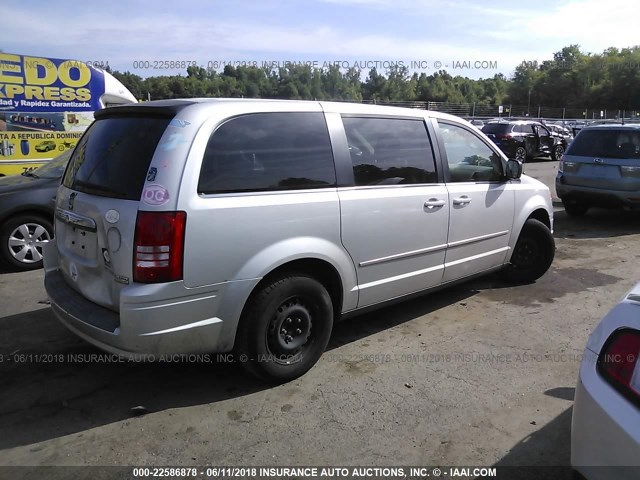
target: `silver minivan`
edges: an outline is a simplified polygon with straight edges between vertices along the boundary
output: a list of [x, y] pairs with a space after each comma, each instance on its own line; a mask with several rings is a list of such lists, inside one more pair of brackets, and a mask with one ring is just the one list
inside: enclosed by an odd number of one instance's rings
[[325, 350], [335, 320], [423, 292], [498, 270], [510, 281], [533, 282], [547, 271], [554, 257], [553, 216], [549, 190], [544, 184], [521, 174], [521, 164], [508, 160], [479, 130], [457, 117], [428, 111], [346, 103], [225, 99], [186, 99], [148, 102], [102, 110], [77, 145], [58, 190], [55, 220], [55, 240], [45, 248], [45, 284], [54, 313], [74, 333], [104, 350], [122, 355], [231, 352], [247, 369], [261, 377], [284, 381], [300, 376], [315, 364]]

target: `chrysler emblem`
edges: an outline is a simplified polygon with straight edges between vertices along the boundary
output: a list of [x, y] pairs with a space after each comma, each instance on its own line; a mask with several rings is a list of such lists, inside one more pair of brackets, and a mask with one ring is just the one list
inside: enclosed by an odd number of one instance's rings
[[600, 158], [595, 158], [594, 161], [594, 163], [601, 164], [603, 163], [603, 160]]
[[74, 205], [74, 201], [77, 194], [77, 192], [72, 192], [69, 197], [68, 204], [68, 208], [69, 210], [73, 210]]

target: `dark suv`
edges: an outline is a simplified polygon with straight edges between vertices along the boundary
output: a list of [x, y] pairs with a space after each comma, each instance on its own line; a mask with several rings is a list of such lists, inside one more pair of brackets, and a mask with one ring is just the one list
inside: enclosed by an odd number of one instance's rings
[[567, 146], [567, 142], [565, 138], [552, 134], [547, 127], [538, 122], [530, 121], [495, 121], [485, 124], [481, 130], [510, 158], [514, 158], [523, 162], [530, 158], [542, 156], [550, 157], [554, 161], [560, 159]]

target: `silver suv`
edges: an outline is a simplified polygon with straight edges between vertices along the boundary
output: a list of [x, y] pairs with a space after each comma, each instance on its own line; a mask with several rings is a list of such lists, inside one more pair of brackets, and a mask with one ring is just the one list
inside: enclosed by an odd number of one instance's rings
[[582, 129], [568, 149], [560, 162], [556, 179], [556, 192], [562, 200], [567, 214], [574, 216], [584, 215], [590, 206], [607, 207], [620, 207], [636, 209], [640, 206], [640, 124], [599, 125]]
[[476, 128], [456, 117], [427, 111], [344, 103], [250, 100], [192, 99], [151, 102], [102, 110], [77, 145], [57, 195], [55, 240], [45, 250], [45, 285], [55, 314], [69, 329], [100, 348], [120, 355], [186, 353], [233, 352], [247, 369], [262, 377], [285, 381], [303, 374], [316, 363], [327, 346], [334, 321], [370, 308], [501, 268], [509, 280], [530, 283], [545, 273], [554, 257], [550, 192], [542, 183], [521, 174], [521, 164], [509, 160]]

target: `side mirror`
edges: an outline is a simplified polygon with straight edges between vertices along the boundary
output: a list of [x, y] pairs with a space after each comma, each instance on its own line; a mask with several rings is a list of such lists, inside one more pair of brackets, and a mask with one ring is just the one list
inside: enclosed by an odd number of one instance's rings
[[505, 174], [508, 180], [516, 179], [520, 178], [522, 174], [522, 163], [517, 160], [513, 159], [509, 159], [507, 163]]

